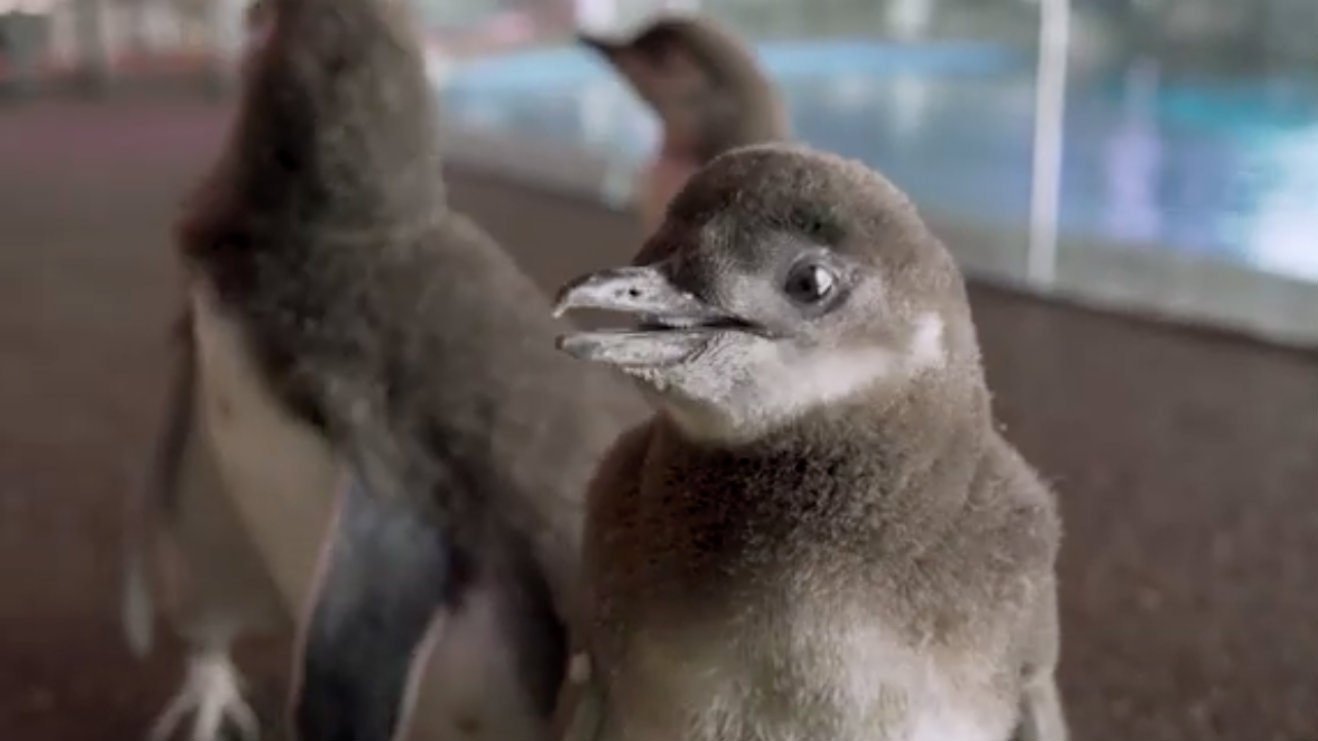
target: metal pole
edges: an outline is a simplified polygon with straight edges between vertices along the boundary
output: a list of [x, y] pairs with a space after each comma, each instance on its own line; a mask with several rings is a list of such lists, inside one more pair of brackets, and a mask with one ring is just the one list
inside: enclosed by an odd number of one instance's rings
[[616, 33], [619, 16], [619, 10], [617, 0], [574, 0], [573, 4], [574, 12], [574, 22], [579, 29], [600, 32]]
[[107, 14], [104, 0], [72, 0], [74, 4], [79, 72], [83, 82], [92, 89], [99, 90], [107, 85], [112, 72], [113, 61]]
[[206, 21], [213, 66], [209, 82], [222, 90], [235, 83], [239, 74], [246, 38], [245, 17], [246, 7], [238, 0], [207, 0], [206, 5]]
[[1055, 278], [1057, 255], [1058, 214], [1061, 185], [1063, 133], [1070, 17], [1070, 0], [1042, 0], [1038, 60], [1033, 150], [1030, 231], [1027, 259], [1027, 277], [1032, 284], [1050, 286]]

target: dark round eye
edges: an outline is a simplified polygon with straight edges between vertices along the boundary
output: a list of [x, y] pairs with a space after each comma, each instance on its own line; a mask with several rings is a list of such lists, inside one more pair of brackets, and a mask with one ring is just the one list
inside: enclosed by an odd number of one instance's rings
[[673, 55], [674, 45], [669, 37], [661, 33], [653, 32], [633, 43], [641, 56], [653, 64], [665, 65]]
[[831, 234], [830, 224], [824, 212], [817, 208], [807, 207], [798, 207], [793, 209], [788, 216], [788, 223], [791, 229], [798, 234], [814, 240], [820, 240], [827, 241]]
[[811, 213], [803, 213], [795, 216], [793, 220], [796, 227], [801, 233], [807, 236], [814, 237], [820, 235], [824, 229], [823, 221], [818, 215]]
[[793, 268], [788, 276], [783, 290], [790, 298], [799, 303], [806, 304], [815, 304], [829, 296], [835, 288], [837, 280], [834, 274], [824, 267], [816, 263], [803, 263]]

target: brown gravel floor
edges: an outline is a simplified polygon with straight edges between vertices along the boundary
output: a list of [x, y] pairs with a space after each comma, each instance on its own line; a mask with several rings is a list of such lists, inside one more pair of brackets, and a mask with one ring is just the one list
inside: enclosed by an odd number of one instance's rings
[[[1173, 330], [975, 287], [972, 294], [999, 411], [1011, 437], [1061, 491], [1069, 530], [1062, 561], [1064, 646], [1063, 685], [1077, 739], [1318, 739], [1318, 356], [1278, 350], [1227, 337]], [[206, 162], [223, 127], [223, 109], [209, 104], [138, 99], [99, 105], [49, 101], [0, 107], [0, 739], [140, 739], [143, 726], [171, 691], [179, 658], [171, 645], [144, 664], [130, 659], [118, 635], [115, 607], [119, 501], [136, 476], [160, 393], [162, 344], [172, 289], [166, 229], [182, 189]], [[628, 220], [581, 203], [518, 188], [472, 173], [455, 174], [454, 197], [510, 246], [547, 285], [631, 251], [636, 236]], [[250, 651], [265, 692], [273, 697], [282, 656], [276, 640]]]

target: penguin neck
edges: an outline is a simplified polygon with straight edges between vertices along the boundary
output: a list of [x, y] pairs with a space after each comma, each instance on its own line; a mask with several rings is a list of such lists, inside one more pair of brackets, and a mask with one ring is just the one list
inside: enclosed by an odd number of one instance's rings
[[637, 181], [637, 206], [646, 232], [654, 232], [662, 222], [669, 202], [680, 191], [687, 181], [699, 169], [699, 164], [689, 152], [665, 144], [664, 148], [653, 158], [640, 174]]
[[726, 115], [719, 115], [719, 111], [709, 111], [707, 120], [702, 121], [698, 131], [685, 136], [666, 129], [659, 153], [659, 158], [677, 162], [687, 163], [691, 170], [695, 170], [727, 151], [748, 145], [781, 140], [787, 138], [772, 121], [763, 120], [752, 110], [733, 109]]
[[695, 171], [723, 153], [740, 147], [790, 139], [790, 129], [784, 112], [766, 81], [743, 88], [722, 89], [710, 95], [701, 112], [701, 119], [692, 131], [676, 131], [670, 126], [665, 126], [659, 152], [656, 159], [682, 163]]
[[945, 463], [948, 457], [974, 453], [978, 447], [963, 445], [965, 440], [978, 438], [989, 425], [988, 396], [982, 384], [965, 384], [945, 374], [929, 374], [911, 382], [901, 393], [890, 396], [862, 396], [837, 405], [812, 411], [766, 440], [772, 446], [805, 446], [814, 451], [827, 451], [829, 445], [848, 455], [857, 450], [877, 451], [871, 459], [884, 496], [897, 498], [906, 495], [899, 484], [920, 471]]
[[708, 114], [700, 151], [703, 163], [733, 148], [772, 141], [784, 141], [790, 138], [790, 127], [777, 88], [762, 68], [755, 51], [732, 36], [713, 28], [703, 28], [696, 32], [705, 38], [698, 45], [706, 76], [715, 91], [705, 108]]
[[762, 77], [756, 69], [741, 72], [727, 75], [718, 104], [711, 106], [697, 149], [702, 165], [728, 151], [750, 145], [791, 140], [791, 128], [784, 108], [770, 82]]
[[953, 520], [966, 503], [971, 482], [990, 430], [988, 395], [982, 383], [970, 384], [951, 374], [932, 374], [915, 380], [899, 394], [880, 399], [870, 395], [810, 411], [792, 423], [745, 443], [717, 445], [688, 438], [674, 422], [661, 417], [659, 424], [660, 445], [681, 460], [695, 461], [754, 479], [772, 469], [773, 485], [733, 485], [714, 498], [697, 496], [696, 501], [719, 511], [719, 520], [726, 522], [730, 512], [750, 530], [775, 530], [774, 537], [802, 543], [815, 543], [825, 548], [901, 550], [918, 546], [918, 541]]
[[687, 135], [673, 131], [671, 127], [665, 127], [659, 150], [653, 160], [652, 167], [657, 170], [664, 169], [689, 175], [708, 161], [701, 153], [704, 148], [699, 136]]
[[261, 252], [388, 245], [406, 244], [409, 235], [427, 230], [444, 214], [444, 195], [436, 137], [435, 104], [414, 34], [399, 3], [376, 0], [347, 0], [328, 8], [318, 0], [274, 0], [274, 22], [261, 49], [254, 51], [246, 74], [244, 95], [224, 154], [203, 188], [182, 230], [186, 249], [197, 257], [232, 260], [235, 252]]

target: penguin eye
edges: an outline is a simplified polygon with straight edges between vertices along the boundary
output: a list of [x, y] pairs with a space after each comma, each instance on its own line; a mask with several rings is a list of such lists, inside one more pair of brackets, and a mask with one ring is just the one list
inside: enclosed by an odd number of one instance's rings
[[791, 229], [798, 234], [817, 241], [828, 241], [833, 235], [833, 230], [823, 215], [812, 209], [797, 209], [790, 213], [788, 220]]
[[649, 62], [657, 66], [666, 66], [673, 55], [674, 44], [668, 34], [655, 30], [635, 42], [635, 49]]
[[640, 53], [644, 56], [646, 60], [652, 63], [660, 64], [666, 56], [666, 49], [660, 44], [652, 43], [639, 47]]
[[807, 262], [796, 265], [788, 274], [783, 289], [787, 296], [799, 304], [808, 305], [817, 304], [833, 294], [837, 282], [836, 275], [817, 263]]
[[806, 236], [816, 236], [823, 232], [823, 226], [822, 219], [816, 215], [812, 214], [804, 214], [798, 217], [798, 227]]

